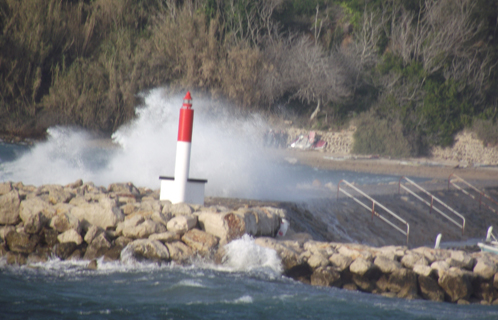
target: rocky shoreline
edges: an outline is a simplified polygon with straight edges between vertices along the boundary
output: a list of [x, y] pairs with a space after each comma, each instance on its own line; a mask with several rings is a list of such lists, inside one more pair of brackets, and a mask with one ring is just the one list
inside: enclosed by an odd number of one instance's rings
[[291, 228], [283, 238], [277, 236], [282, 220], [289, 218], [287, 208], [248, 202], [232, 203], [228, 206], [217, 204], [206, 206], [196, 206], [159, 201], [158, 191], [136, 187], [130, 183], [115, 183], [106, 188], [80, 181], [67, 185], [46, 185], [38, 187], [9, 182], [0, 184], [0, 262], [12, 265], [27, 265], [46, 261], [55, 256], [63, 260], [87, 260], [89, 269], [98, 268], [98, 259], [119, 260], [124, 248], [136, 258], [167, 263], [173, 261], [180, 264], [188, 264], [196, 257], [222, 264], [224, 255], [224, 245], [247, 234], [255, 237], [255, 244], [275, 250], [281, 258], [284, 275], [312, 285], [337, 287], [350, 290], [357, 290], [393, 297], [462, 303], [498, 304], [498, 256], [489, 253], [434, 249], [423, 247], [411, 249], [404, 246], [370, 247], [363, 245], [315, 241], [310, 234], [295, 231]]

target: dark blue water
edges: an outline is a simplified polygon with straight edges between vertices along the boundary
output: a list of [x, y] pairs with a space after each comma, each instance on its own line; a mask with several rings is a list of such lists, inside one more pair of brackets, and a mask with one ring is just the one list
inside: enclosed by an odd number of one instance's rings
[[102, 269], [93, 271], [85, 270], [83, 263], [72, 265], [53, 262], [33, 268], [22, 268], [0, 267], [0, 319], [287, 319], [498, 319], [498, 307], [475, 305], [464, 306], [418, 300], [408, 301], [326, 287], [312, 287], [281, 276], [260, 272], [223, 271], [204, 267], [182, 267], [167, 265], [145, 265], [125, 266], [121, 264], [103, 264]]

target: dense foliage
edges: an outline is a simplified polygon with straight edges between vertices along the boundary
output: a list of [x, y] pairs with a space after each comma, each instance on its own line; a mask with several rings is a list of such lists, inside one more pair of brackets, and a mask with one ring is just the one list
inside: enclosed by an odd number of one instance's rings
[[354, 150], [360, 153], [375, 153], [399, 156], [424, 154], [431, 145], [451, 145], [456, 131], [472, 126], [486, 143], [498, 143], [496, 123], [498, 115], [498, 3], [492, 0], [158, 0], [0, 0], [0, 132], [32, 136], [55, 124], [77, 125], [100, 132], [110, 133], [134, 117], [138, 92], [162, 85], [175, 89], [194, 88], [212, 96], [226, 98], [243, 111], [278, 112], [283, 108], [309, 120], [309, 126], [327, 128], [353, 119], [357, 125]]

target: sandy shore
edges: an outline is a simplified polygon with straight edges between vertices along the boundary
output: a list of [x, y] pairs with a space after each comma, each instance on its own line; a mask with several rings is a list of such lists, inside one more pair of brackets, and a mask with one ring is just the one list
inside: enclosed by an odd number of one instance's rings
[[459, 167], [457, 163], [440, 161], [426, 158], [400, 159], [374, 158], [348, 156], [316, 151], [307, 151], [288, 149], [271, 150], [274, 155], [276, 160], [285, 161], [298, 163], [315, 167], [322, 169], [335, 170], [345, 170], [359, 172], [407, 176], [422, 177], [440, 179], [447, 179], [452, 174], [456, 174], [462, 178], [468, 180], [486, 180], [490, 183], [493, 179], [498, 186], [498, 167], [469, 167], [465, 168]]

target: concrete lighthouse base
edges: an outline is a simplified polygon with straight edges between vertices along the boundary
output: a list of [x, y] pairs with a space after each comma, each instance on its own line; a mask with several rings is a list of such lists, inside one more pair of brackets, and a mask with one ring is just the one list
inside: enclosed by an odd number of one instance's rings
[[162, 176], [158, 178], [161, 180], [160, 195], [160, 200], [169, 200], [174, 204], [184, 202], [184, 203], [204, 205], [204, 201], [205, 185], [207, 182], [207, 180], [197, 179], [187, 179], [187, 182], [185, 186], [185, 190], [182, 190], [179, 185], [179, 181], [175, 181], [174, 177], [164, 177]]

